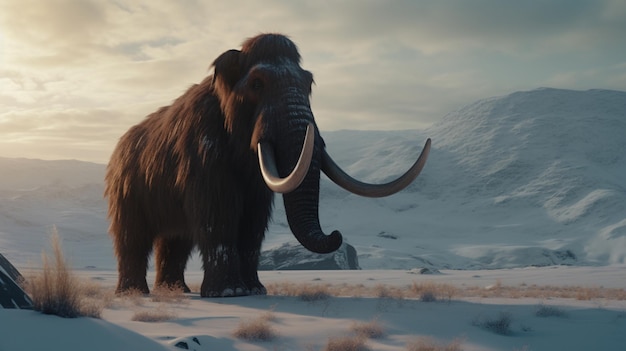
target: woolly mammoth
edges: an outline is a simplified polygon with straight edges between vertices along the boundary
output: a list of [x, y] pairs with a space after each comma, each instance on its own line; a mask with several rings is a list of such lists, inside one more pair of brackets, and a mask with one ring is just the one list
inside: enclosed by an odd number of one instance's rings
[[429, 139], [415, 164], [397, 180], [382, 185], [366, 184], [353, 179], [340, 169], [326, 152], [324, 142], [317, 129], [309, 101], [313, 75], [299, 66], [300, 56], [294, 43], [284, 36], [276, 34], [264, 34], [245, 40], [241, 50], [229, 50], [213, 61], [214, 72], [200, 83], [192, 86], [169, 106], [160, 108], [121, 137], [107, 168], [105, 194], [109, 202], [110, 229], [118, 262], [119, 277], [117, 293], [135, 289], [148, 293], [146, 274], [149, 256], [155, 251], [156, 285], [177, 285], [188, 291], [184, 278], [186, 264], [193, 249], [199, 249], [203, 261], [204, 277], [201, 287], [201, 296], [237, 296], [267, 292], [258, 278], [257, 269], [261, 246], [272, 210], [274, 192], [282, 193], [288, 222], [295, 237], [308, 250], [319, 253], [333, 252], [342, 244], [342, 236], [337, 230], [326, 236], [321, 230], [318, 217], [320, 170], [337, 184], [354, 193], [372, 197], [387, 196], [407, 186], [423, 169], [430, 147]]

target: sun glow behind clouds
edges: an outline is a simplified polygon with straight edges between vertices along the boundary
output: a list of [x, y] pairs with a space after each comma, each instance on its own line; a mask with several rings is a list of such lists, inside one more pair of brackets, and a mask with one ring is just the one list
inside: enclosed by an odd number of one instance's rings
[[336, 3], [301, 1], [280, 1], [182, 2], [166, 0], [104, 1], [74, 0], [4, 0], [0, 5], [0, 156], [46, 158], [73, 158], [105, 162], [118, 138], [128, 128], [159, 107], [168, 104], [190, 86], [209, 74], [209, 64], [222, 52], [239, 46], [244, 39], [262, 32], [276, 31], [288, 34], [299, 45], [304, 67], [314, 73], [316, 81], [312, 103], [320, 129], [413, 129], [427, 126], [451, 111], [475, 99], [543, 86], [577, 89], [600, 88], [626, 90], [626, 47], [621, 43], [626, 34], [626, 14], [626, 3], [619, 1], [585, 1], [559, 0], [548, 3], [518, 2], [503, 4], [494, 0], [482, 0], [473, 2], [401, 1], [386, 3], [351, 1]]

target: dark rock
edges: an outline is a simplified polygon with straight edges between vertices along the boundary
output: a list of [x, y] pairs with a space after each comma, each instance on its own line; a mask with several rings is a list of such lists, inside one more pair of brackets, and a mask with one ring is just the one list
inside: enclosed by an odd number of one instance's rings
[[408, 271], [407, 273], [412, 274], [428, 275], [429, 274], [441, 274], [441, 272], [435, 268], [429, 268], [423, 267], [425, 268], [415, 268]]
[[186, 342], [180, 341], [182, 342], [179, 342], [174, 345], [175, 347], [187, 350], [189, 349], [188, 344]]
[[32, 309], [33, 305], [30, 298], [17, 283], [23, 280], [22, 276], [16, 268], [0, 253], [0, 306], [3, 308]]
[[0, 267], [2, 267], [7, 275], [14, 281], [17, 282], [23, 280], [22, 276], [16, 268], [1, 254], [0, 255]]
[[318, 254], [309, 251], [297, 242], [288, 242], [279, 247], [262, 252], [259, 264], [259, 270], [360, 270], [356, 249], [347, 243], [343, 243], [341, 247], [335, 252], [327, 254]]
[[384, 238], [391, 239], [395, 240], [399, 238], [395, 235], [390, 233], [384, 232], [386, 231], [382, 231], [376, 236]]

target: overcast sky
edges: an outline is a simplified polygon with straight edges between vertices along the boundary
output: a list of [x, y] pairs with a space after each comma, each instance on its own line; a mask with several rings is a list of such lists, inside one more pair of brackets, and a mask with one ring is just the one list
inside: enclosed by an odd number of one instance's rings
[[158, 107], [169, 104], [192, 84], [208, 76], [210, 63], [225, 50], [239, 47], [245, 38], [269, 31], [287, 34], [299, 45], [304, 68], [313, 72], [316, 81], [311, 101], [320, 130], [353, 129], [423, 129], [464, 105], [478, 99], [541, 87], [551, 87], [584, 90], [594, 88], [626, 90], [626, 1], [573, 0], [517, 1], [480, 0], [460, 1], [332, 1], [290, 0], [286, 1], [64, 0], [0, 0], [0, 156], [51, 159], [77, 159], [105, 163], [120, 135]]

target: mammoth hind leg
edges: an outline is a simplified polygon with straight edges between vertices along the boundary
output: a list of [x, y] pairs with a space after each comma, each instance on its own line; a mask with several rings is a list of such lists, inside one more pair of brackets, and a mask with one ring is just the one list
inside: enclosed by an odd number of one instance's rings
[[152, 249], [152, 242], [148, 240], [127, 240], [122, 244], [122, 238], [117, 237], [116, 244], [116, 252], [118, 260], [118, 282], [116, 290], [116, 294], [120, 294], [129, 293], [134, 291], [138, 291], [144, 294], [148, 294], [149, 290], [146, 280], [146, 274], [148, 262], [148, 258]]
[[155, 288], [160, 286], [170, 288], [182, 288], [184, 292], [191, 292], [186, 284], [184, 278], [184, 273], [187, 262], [191, 254], [194, 244], [190, 238], [178, 237], [171, 238], [167, 237], [158, 237], [155, 242], [155, 265], [156, 271]]

